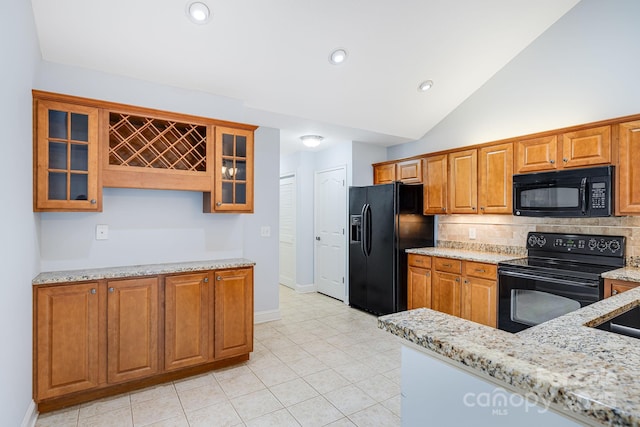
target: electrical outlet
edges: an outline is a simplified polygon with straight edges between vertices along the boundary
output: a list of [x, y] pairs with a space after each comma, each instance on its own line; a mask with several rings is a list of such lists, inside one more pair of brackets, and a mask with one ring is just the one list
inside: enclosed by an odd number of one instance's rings
[[261, 236], [264, 237], [270, 237], [271, 233], [271, 229], [270, 226], [262, 226], [261, 229]]
[[108, 238], [108, 225], [102, 224], [98, 224], [100, 225], [96, 225], [96, 237], [95, 235], [96, 240], [107, 240]]
[[474, 228], [469, 228], [469, 238], [473, 240], [476, 239], [476, 229]]

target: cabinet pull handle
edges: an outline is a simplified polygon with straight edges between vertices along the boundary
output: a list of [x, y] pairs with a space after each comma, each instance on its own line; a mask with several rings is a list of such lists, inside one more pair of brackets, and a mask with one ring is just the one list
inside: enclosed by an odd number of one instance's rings
[[444, 267], [452, 267], [452, 264], [448, 263], [443, 264]]
[[113, 293], [114, 292], [114, 288], [113, 287], [109, 287], [108, 289], [109, 293]]
[[487, 272], [483, 269], [475, 269], [476, 272], [480, 273], [484, 273]]
[[217, 276], [216, 279], [217, 281], [221, 281], [222, 279], [222, 277], [221, 276]]
[[209, 281], [210, 280], [206, 277], [203, 279], [204, 283], [208, 283]]
[[96, 204], [97, 203], [96, 199], [91, 199], [90, 202], [92, 204]]
[[555, 162], [555, 160], [551, 159], [549, 162], [552, 164], [556, 163]]
[[93, 287], [90, 291], [91, 294], [96, 294], [96, 289], [94, 288]]
[[615, 289], [613, 290], [612, 291], [612, 295], [615, 295], [619, 293], [620, 292], [616, 289]]

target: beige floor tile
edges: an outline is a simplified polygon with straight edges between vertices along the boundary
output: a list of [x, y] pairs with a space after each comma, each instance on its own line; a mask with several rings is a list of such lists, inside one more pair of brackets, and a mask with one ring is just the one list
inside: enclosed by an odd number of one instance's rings
[[273, 352], [274, 355], [284, 362], [292, 362], [296, 360], [302, 359], [310, 356], [311, 355], [300, 346], [296, 344], [296, 345], [278, 349], [274, 349]]
[[246, 374], [242, 374], [234, 377], [218, 381], [223, 390], [230, 399], [266, 388], [265, 384], [252, 372]]
[[293, 341], [283, 336], [279, 337], [274, 337], [263, 340], [261, 342], [266, 348], [272, 351], [275, 349], [278, 349], [296, 345]]
[[130, 407], [131, 402], [128, 394], [121, 395], [100, 399], [95, 401], [82, 404], [79, 410], [79, 420], [80, 420], [116, 410], [122, 408]]
[[379, 403], [401, 393], [400, 386], [382, 375], [376, 375], [372, 377], [356, 383], [356, 386], [362, 390]]
[[349, 381], [347, 380], [332, 369], [327, 369], [329, 370], [321, 371], [304, 377], [302, 378], [321, 394], [324, 394], [348, 385]]
[[145, 425], [160, 421], [169, 419], [184, 414], [183, 409], [177, 395], [173, 396], [168, 395], [155, 399], [132, 404], [131, 408], [135, 425]]
[[322, 396], [313, 398], [289, 407], [288, 410], [303, 427], [311, 427], [322, 426], [338, 420], [343, 417], [343, 414], [339, 411], [328, 401]]
[[399, 394], [387, 400], [380, 402], [384, 407], [388, 409], [397, 416], [401, 418], [401, 395]]
[[324, 353], [329, 352], [336, 351], [340, 350], [338, 348], [330, 344], [323, 338], [319, 338], [317, 341], [311, 342], [304, 345], [304, 349], [312, 355], [316, 355], [320, 353]]
[[353, 362], [353, 358], [349, 355], [343, 351], [336, 348], [335, 350], [327, 352], [315, 354], [315, 357], [325, 364], [333, 368], [339, 366], [348, 364]]
[[228, 401], [228, 399], [221, 387], [217, 384], [212, 384], [201, 387], [180, 391], [177, 393], [184, 411], [191, 412], [204, 407], [223, 402]]
[[349, 381], [355, 383], [371, 377], [372, 373], [372, 369], [367, 365], [361, 362], [358, 361], [336, 367], [333, 369]]
[[190, 427], [227, 427], [243, 425], [242, 420], [229, 401], [217, 404], [199, 409], [195, 411], [187, 413], [187, 417]]
[[378, 427], [382, 426], [387, 427], [398, 427], [402, 424], [400, 418], [392, 413], [391, 411], [380, 404], [375, 405], [370, 407], [349, 416], [350, 420], [359, 427]]
[[277, 411], [267, 414], [249, 421], [246, 424], [247, 427], [299, 427], [300, 425], [290, 413], [286, 409], [282, 409]]
[[349, 415], [374, 405], [377, 403], [371, 397], [354, 385], [352, 384], [325, 394], [324, 395], [333, 405], [345, 415]]
[[241, 375], [245, 374], [249, 374], [252, 372], [246, 364], [241, 365], [236, 365], [218, 370], [212, 372], [214, 377], [218, 382], [234, 378]]
[[270, 390], [285, 407], [288, 407], [308, 399], [318, 396], [318, 392], [305, 381], [300, 378], [298, 378], [291, 381], [271, 387]]
[[283, 365], [274, 366], [261, 369], [253, 369], [253, 371], [258, 378], [268, 387], [283, 383], [299, 377], [297, 373], [287, 366], [283, 364]]
[[[350, 421], [347, 417], [345, 417], [326, 425], [325, 427], [354, 427], [355, 425], [354, 423]], [[382, 427], [384, 426], [379, 426]]]
[[280, 359], [274, 354], [269, 350], [259, 353], [252, 353], [250, 360], [246, 362], [246, 366], [253, 370], [254, 369], [258, 369], [281, 365], [283, 364], [282, 360]]
[[[181, 415], [149, 424], [143, 427], [189, 427], [189, 424], [184, 414]], [[134, 427], [138, 427], [136, 424]]]
[[41, 414], [38, 416], [35, 427], [76, 427], [78, 423], [79, 410], [79, 406], [74, 406], [74, 407], [57, 411]]
[[166, 383], [131, 393], [130, 398], [132, 404], [139, 403], [147, 401], [154, 400], [165, 397], [177, 397], [175, 386], [171, 383]]
[[184, 391], [190, 389], [213, 385], [217, 385], [217, 382], [213, 376], [209, 373], [180, 380], [174, 381], [174, 386], [177, 392]]
[[78, 427], [111, 427], [115, 426], [122, 427], [133, 427], [132, 411], [130, 406], [122, 408], [88, 417], [83, 419], [79, 419]]
[[316, 358], [312, 356], [292, 362], [287, 365], [299, 375], [304, 376], [309, 375], [318, 372], [329, 369], [329, 367]]
[[283, 406], [280, 402], [270, 391], [265, 389], [232, 399], [231, 402], [236, 411], [245, 422], [283, 408]]

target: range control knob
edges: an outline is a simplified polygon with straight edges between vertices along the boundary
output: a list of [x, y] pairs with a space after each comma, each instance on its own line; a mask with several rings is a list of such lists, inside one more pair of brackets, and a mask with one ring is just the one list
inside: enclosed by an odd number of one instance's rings
[[544, 236], [540, 236], [539, 238], [538, 236], [537, 242], [540, 247], [543, 247], [546, 243], [546, 238]]
[[528, 241], [529, 246], [534, 246], [537, 242], [537, 237], [534, 235], [530, 235]]
[[612, 253], [614, 253], [618, 251], [621, 247], [620, 243], [616, 240], [611, 240], [609, 244], [609, 248]]
[[595, 250], [597, 246], [598, 245], [596, 240], [593, 238], [589, 240], [588, 245], [588, 246], [590, 250]]
[[608, 242], [607, 242], [603, 239], [602, 239], [598, 242], [597, 247], [600, 252], [604, 252], [607, 248], [608, 246]]

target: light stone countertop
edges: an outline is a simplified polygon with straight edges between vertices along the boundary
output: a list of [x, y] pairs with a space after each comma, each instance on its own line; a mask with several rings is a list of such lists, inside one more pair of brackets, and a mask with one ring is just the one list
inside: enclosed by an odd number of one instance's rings
[[42, 272], [31, 281], [33, 285], [53, 284], [58, 283], [132, 277], [199, 271], [254, 266], [256, 263], [247, 259], [237, 258], [229, 259], [153, 264], [126, 266], [61, 271], [47, 272]]
[[628, 267], [618, 269], [609, 271], [602, 274], [601, 276], [606, 279], [612, 279], [625, 281], [640, 282], [640, 268]]
[[427, 353], [432, 352], [445, 357], [454, 365], [463, 365], [482, 376], [487, 376], [523, 394], [532, 393], [545, 402], [591, 425], [640, 426], [640, 340], [584, 326], [599, 324], [630, 308], [640, 304], [640, 287], [598, 302], [516, 334], [509, 333], [428, 309], [419, 309], [383, 316], [378, 319], [378, 327], [420, 346]]
[[478, 251], [450, 248], [430, 247], [407, 249], [406, 252], [410, 253], [430, 256], [445, 257], [455, 259], [479, 262], [496, 264], [499, 262], [522, 257], [514, 254], [509, 254], [507, 255], [498, 253]]

